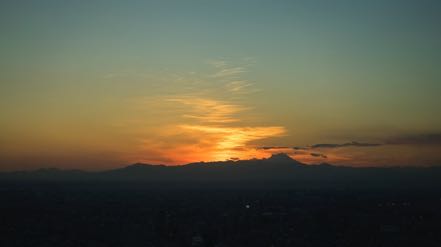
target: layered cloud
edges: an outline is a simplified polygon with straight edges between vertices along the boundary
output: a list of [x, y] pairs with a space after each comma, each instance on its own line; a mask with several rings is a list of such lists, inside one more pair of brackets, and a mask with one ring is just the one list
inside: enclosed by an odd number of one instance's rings
[[[246, 77], [253, 62], [248, 60], [237, 63], [224, 60], [213, 60], [208, 62], [209, 66], [205, 73], [182, 72], [173, 74], [161, 80], [154, 96], [140, 99], [141, 104], [135, 103], [140, 108], [145, 109], [146, 115], [140, 117], [135, 121], [139, 130], [136, 135], [139, 148], [134, 151], [129, 160], [155, 163], [180, 164], [196, 161], [211, 161], [216, 160], [262, 158], [277, 152], [284, 152], [304, 163], [316, 163], [327, 162], [337, 164], [359, 165], [400, 163], [404, 161], [409, 163], [413, 156], [425, 161], [423, 153], [427, 155], [428, 164], [437, 158], [432, 151], [421, 150], [420, 146], [436, 150], [441, 143], [441, 134], [417, 134], [396, 136], [387, 138], [370, 138], [365, 140], [376, 140], [378, 141], [324, 142], [301, 146], [291, 146], [285, 144], [295, 140], [296, 136], [289, 136], [285, 126], [271, 123], [271, 119], [259, 119], [257, 106], [247, 102], [260, 90]], [[273, 145], [280, 136], [284, 145]], [[136, 129], [131, 125], [125, 125], [126, 130]], [[300, 126], [294, 130], [303, 131]], [[401, 151], [407, 149], [407, 154]]]
[[267, 138], [282, 136], [286, 131], [284, 127], [277, 126], [255, 127], [232, 127], [222, 126], [192, 125], [182, 125], [178, 127], [188, 131], [189, 135], [196, 136], [213, 140], [212, 145], [207, 151], [207, 153], [212, 153], [212, 160], [225, 160], [233, 157], [243, 159], [253, 158], [258, 155], [254, 148], [250, 146], [250, 142]]
[[[151, 127], [148, 134], [144, 134], [141, 143], [141, 149], [137, 152], [145, 155], [144, 160], [139, 154], [132, 159], [157, 163], [181, 164], [189, 162], [237, 159], [262, 158], [267, 156], [267, 152], [261, 152], [255, 148], [255, 143], [270, 138], [285, 136], [287, 131], [285, 127], [276, 125], [260, 125], [247, 121], [249, 113], [255, 109], [243, 103], [248, 94], [257, 90], [252, 83], [240, 76], [246, 71], [247, 64], [239, 66], [233, 66], [229, 62], [221, 60], [214, 60], [209, 63], [216, 71], [198, 79], [208, 88], [212, 85], [212, 90], [194, 90], [191, 86], [187, 92], [179, 92], [155, 98], [149, 101], [153, 104], [150, 108], [160, 112], [155, 115], [167, 117], [167, 121], [163, 120], [156, 120], [163, 124], [152, 131]], [[187, 81], [181, 78], [182, 84]]]
[[342, 143], [321, 143], [304, 146], [297, 146], [293, 147], [283, 146], [262, 146], [257, 148], [270, 153], [279, 152], [285, 152], [302, 161], [308, 163], [319, 163], [324, 161], [349, 165], [370, 166], [407, 165], [413, 165], [417, 164], [426, 165], [441, 165], [441, 160], [439, 157], [439, 153], [441, 146], [441, 134], [435, 133], [430, 134], [414, 134], [402, 135], [386, 138], [382, 141], [378, 143], [362, 142], [355, 141]]
[[[300, 150], [321, 149], [330, 149], [334, 148], [351, 147], [375, 147], [383, 145], [384, 144], [374, 143], [367, 143], [352, 141], [354, 142], [340, 143], [342, 144], [330, 143], [325, 143], [315, 144], [308, 146], [298, 146], [292, 147], [292, 149], [296, 150]], [[280, 146], [262, 146], [264, 147], [260, 147], [260, 149], [268, 150], [275, 149], [285, 149], [290, 147]]]

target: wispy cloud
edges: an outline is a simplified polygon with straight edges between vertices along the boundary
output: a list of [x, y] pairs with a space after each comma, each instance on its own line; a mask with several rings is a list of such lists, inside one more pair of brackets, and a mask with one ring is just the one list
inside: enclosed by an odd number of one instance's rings
[[[143, 160], [176, 164], [203, 160], [208, 161], [218, 160], [260, 158], [266, 157], [267, 153], [255, 149], [255, 143], [268, 138], [280, 137], [286, 135], [287, 130], [284, 126], [264, 125], [256, 125], [246, 121], [248, 115], [253, 108], [246, 105], [246, 93], [257, 91], [253, 84], [239, 76], [247, 71], [246, 64], [233, 67], [232, 63], [222, 60], [213, 60], [208, 63], [214, 68], [216, 72], [200, 77], [203, 84], [195, 88], [189, 87], [187, 91], [183, 91], [146, 100], [153, 106], [149, 108], [158, 111], [156, 115], [167, 119], [163, 126], [142, 136], [142, 153], [153, 155], [154, 157]], [[193, 81], [182, 78], [181, 82]]]
[[209, 60], [207, 63], [211, 65], [216, 68], [221, 68], [219, 69], [227, 67], [228, 64], [227, 61], [223, 60]]
[[191, 107], [181, 116], [188, 118], [199, 120], [202, 122], [213, 123], [227, 123], [236, 122], [240, 119], [236, 116], [234, 116], [238, 113], [248, 109], [248, 108], [239, 105], [217, 100], [204, 98], [185, 97], [181, 98], [173, 98], [167, 99], [168, 101], [180, 103]]
[[247, 94], [252, 93], [260, 91], [255, 88], [253, 83], [246, 79], [242, 78], [242, 74], [246, 73], [248, 71], [248, 67], [252, 65], [255, 61], [254, 59], [248, 58], [243, 60], [243, 64], [239, 65], [233, 65], [223, 60], [212, 60], [208, 63], [216, 69], [216, 70], [210, 77], [216, 80], [220, 80], [225, 83], [225, 87], [230, 93], [235, 94]]
[[224, 68], [218, 71], [214, 74], [213, 73], [212, 77], [217, 78], [234, 77], [238, 76], [238, 75], [246, 72], [247, 71], [245, 68], [241, 67], [230, 67], [228, 68]]
[[244, 80], [235, 80], [237, 81], [232, 81], [227, 83], [226, 86], [227, 89], [233, 93], [241, 93], [254, 92], [258, 91], [256, 89], [252, 89], [253, 84], [248, 81]]

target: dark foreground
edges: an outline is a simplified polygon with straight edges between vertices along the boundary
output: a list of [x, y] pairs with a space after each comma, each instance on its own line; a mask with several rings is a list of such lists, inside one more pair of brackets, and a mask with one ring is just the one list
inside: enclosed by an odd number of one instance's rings
[[278, 188], [274, 189], [206, 188], [202, 186], [189, 188], [170, 188], [133, 183], [59, 183], [53, 182], [15, 183], [1, 183], [0, 226], [0, 246], [34, 247], [43, 246], [144, 246], [287, 246], [435, 246], [441, 246], [441, 192], [437, 189], [351, 189], [347, 188], [319, 189], [288, 189]]

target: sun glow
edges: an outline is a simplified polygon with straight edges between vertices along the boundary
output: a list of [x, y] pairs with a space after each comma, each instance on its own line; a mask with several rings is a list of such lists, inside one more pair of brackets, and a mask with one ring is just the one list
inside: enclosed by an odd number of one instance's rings
[[286, 129], [282, 126], [257, 126], [244, 120], [250, 108], [233, 101], [215, 99], [208, 97], [200, 97], [185, 95], [181, 96], [177, 95], [171, 97], [166, 97], [154, 100], [155, 108], [162, 112], [173, 113], [174, 117], [169, 120], [168, 124], [149, 131], [149, 136], [145, 135], [142, 139], [141, 147], [130, 160], [155, 163], [178, 164], [201, 161], [220, 161], [232, 159], [239, 159], [262, 158], [268, 156], [268, 153], [256, 148], [256, 142], [269, 138], [279, 137], [286, 135]]
[[212, 146], [206, 152], [210, 154], [210, 160], [226, 160], [232, 158], [245, 159], [260, 156], [254, 147], [249, 145], [250, 142], [271, 137], [275, 137], [283, 135], [286, 130], [282, 127], [277, 126], [265, 127], [233, 127], [217, 126], [217, 127], [198, 125], [181, 125], [180, 128], [187, 130], [193, 135], [205, 136], [214, 141]]

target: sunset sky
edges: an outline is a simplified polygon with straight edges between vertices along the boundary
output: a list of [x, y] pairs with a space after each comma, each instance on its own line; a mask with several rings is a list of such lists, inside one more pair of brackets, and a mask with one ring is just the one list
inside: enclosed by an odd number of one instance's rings
[[418, 166], [441, 165], [441, 1], [409, 0], [318, 0], [290, 1], [228, 0], [64, 1], [48, 0], [22, 1], [2, 0], [0, 8], [0, 170], [35, 169], [45, 167], [96, 170], [118, 167], [136, 162], [177, 165], [191, 162], [236, 159], [265, 158], [273, 153], [286, 152], [296, 159], [309, 164], [325, 162], [340, 165], [365, 166]]

